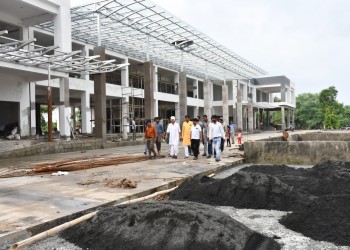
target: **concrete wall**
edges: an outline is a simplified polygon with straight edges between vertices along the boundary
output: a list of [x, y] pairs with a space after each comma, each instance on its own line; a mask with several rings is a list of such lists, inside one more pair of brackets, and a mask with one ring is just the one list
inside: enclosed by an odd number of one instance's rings
[[292, 139], [296, 141], [350, 141], [350, 133], [330, 132], [322, 132], [320, 133], [312, 133], [300, 134], [292, 135]]
[[244, 150], [246, 162], [251, 163], [260, 163], [283, 164], [316, 164], [321, 161], [328, 160], [339, 160], [350, 161], [350, 142], [340, 141], [299, 141], [301, 142], [293, 141], [289, 142], [267, 141], [258, 141], [254, 142], [244, 142]]

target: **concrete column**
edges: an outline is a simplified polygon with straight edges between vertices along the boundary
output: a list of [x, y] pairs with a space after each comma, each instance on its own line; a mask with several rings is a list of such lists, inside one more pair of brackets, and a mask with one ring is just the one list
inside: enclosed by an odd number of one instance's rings
[[209, 80], [205, 79], [203, 83], [203, 88], [204, 106], [204, 114], [206, 114], [210, 120], [210, 118], [212, 114], [211, 112], [212, 104], [210, 96], [211, 98], [211, 88]]
[[154, 117], [154, 83], [153, 79], [154, 75], [153, 70], [153, 62], [149, 61], [144, 62], [144, 79], [145, 83], [144, 94], [145, 116], [145, 119], [148, 119], [152, 120]]
[[247, 116], [248, 116], [248, 130], [249, 132], [253, 132], [254, 128], [253, 106], [252, 99], [253, 98], [248, 98]]
[[238, 128], [241, 129], [243, 129], [243, 124], [242, 107], [242, 92], [240, 86], [241, 85], [238, 85], [237, 94], [237, 123], [236, 123]]
[[[86, 57], [90, 56], [89, 55], [89, 50], [87, 46], [83, 46], [81, 54], [81, 56]], [[89, 74], [82, 74], [81, 73], [80, 78], [85, 80], [89, 80]]]
[[30, 106], [31, 108], [30, 91], [30, 83], [26, 82], [24, 83], [19, 83], [18, 86], [18, 92], [20, 97], [20, 118], [18, 130], [20, 131], [20, 135], [23, 136], [29, 136], [30, 134], [30, 119], [31, 111]]
[[[20, 29], [19, 36], [19, 40], [26, 40], [33, 39], [34, 37], [34, 32], [33, 27], [29, 27], [23, 26]], [[35, 48], [31, 45], [25, 45], [23, 49], [28, 50], [33, 49]]]
[[256, 112], [254, 109], [253, 112], [253, 125], [255, 131], [257, 128]]
[[281, 102], [286, 102], [286, 88], [285, 84], [281, 84]]
[[69, 78], [60, 78], [59, 81], [59, 129], [61, 136], [66, 137], [70, 137], [70, 126], [67, 119], [67, 116], [70, 121], [71, 113], [71, 109], [69, 103]]
[[[153, 74], [154, 72], [153, 79], [153, 88], [154, 92], [158, 92], [158, 67], [156, 66], [154, 66], [154, 69]], [[159, 116], [159, 111], [158, 100], [156, 99], [154, 99], [154, 116], [157, 117]]]
[[[100, 74], [95, 74], [94, 77], [94, 106], [95, 106], [94, 110], [95, 122], [95, 134], [96, 138], [101, 138], [103, 142], [103, 144], [107, 142], [107, 138], [106, 131], [107, 130], [106, 126], [106, 75], [107, 74], [104, 73]], [[105, 60], [105, 48], [101, 46], [96, 46], [98, 47], [94, 47], [94, 55], [99, 55], [101, 60]]]
[[292, 110], [292, 125], [294, 129], [295, 127], [295, 110]]
[[291, 116], [291, 109], [288, 109], [287, 116], [287, 124], [286, 124], [288, 128], [291, 123], [291, 118], [290, 120]]
[[193, 117], [194, 118], [198, 116], [199, 114], [199, 107], [192, 107], [194, 108]]
[[72, 49], [71, 28], [71, 22], [70, 5], [70, 1], [68, 0], [62, 0], [60, 1], [65, 3], [61, 4], [59, 10], [58, 8], [58, 13], [54, 18], [54, 44], [60, 46], [60, 50], [66, 52], [70, 52]]
[[36, 85], [34, 82], [30, 82], [30, 119], [30, 134], [31, 136], [35, 136], [36, 134], [36, 100], [35, 96], [36, 90]]
[[224, 81], [224, 85], [222, 87], [222, 101], [223, 105], [222, 109], [223, 119], [226, 124], [229, 124], [229, 112], [228, 95], [228, 86], [226, 85], [226, 81]]
[[[129, 117], [132, 116], [134, 116], [134, 114], [129, 114], [129, 96], [123, 96], [122, 101], [122, 130], [123, 138], [124, 140], [128, 139], [128, 132], [130, 132], [129, 119], [133, 117]], [[129, 87], [129, 66], [126, 66], [122, 68], [121, 73], [121, 85], [124, 87]], [[126, 58], [123, 62], [124, 64], [128, 63], [128, 58]]]
[[281, 107], [281, 118], [282, 130], [286, 128], [285, 119], [285, 108], [283, 107]]
[[232, 88], [233, 104], [232, 110], [233, 116], [233, 121], [237, 126], [237, 107], [236, 109], [237, 103], [237, 80], [232, 80]]
[[193, 95], [194, 95], [193, 97], [198, 99], [199, 95], [198, 80], [193, 80]]
[[270, 122], [270, 123], [274, 123], [274, 118], [273, 120], [274, 115], [273, 117], [274, 113], [274, 111], [270, 111], [270, 120], [269, 118]]
[[252, 88], [253, 101], [252, 99], [253, 103], [256, 103], [257, 101], [257, 89], [253, 87]]
[[179, 117], [181, 124], [184, 120], [185, 114], [186, 116], [188, 112], [187, 109], [187, 88], [186, 73], [184, 72], [180, 72], [179, 75], [179, 104], [180, 114], [179, 112], [180, 117]]
[[90, 93], [86, 91], [83, 91], [81, 94], [81, 120], [82, 118], [81, 125], [82, 133], [90, 133], [92, 132], [91, 125], [91, 118], [90, 99]]

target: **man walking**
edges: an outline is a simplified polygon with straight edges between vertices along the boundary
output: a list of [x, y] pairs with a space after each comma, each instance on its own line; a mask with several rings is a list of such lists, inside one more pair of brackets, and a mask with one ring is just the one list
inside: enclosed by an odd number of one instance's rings
[[155, 127], [157, 132], [156, 145], [157, 150], [158, 154], [159, 156], [161, 151], [161, 146], [162, 138], [164, 134], [164, 131], [163, 124], [160, 123], [160, 119], [161, 118], [157, 117], [156, 116], [154, 125]]
[[132, 131], [132, 136], [133, 134], [132, 139], [132, 140], [136, 140], [136, 124], [135, 119], [133, 116], [131, 123]]
[[202, 141], [204, 148], [204, 154], [203, 152], [202, 156], [207, 156], [207, 151], [209, 155], [210, 153], [211, 155], [211, 150], [209, 154], [208, 150], [209, 152], [208, 143], [208, 128], [209, 122], [207, 116], [208, 115], [203, 115], [203, 120], [201, 128], [202, 128]]
[[197, 124], [198, 120], [199, 119], [195, 118], [193, 120], [193, 125], [191, 128], [191, 147], [194, 157], [193, 159], [196, 160], [198, 159], [199, 152], [199, 148], [200, 142], [202, 139], [202, 137], [201, 128], [199, 124]]
[[182, 144], [184, 147], [185, 154], [185, 158], [188, 158], [189, 156], [189, 148], [191, 145], [191, 128], [193, 124], [190, 120], [190, 118], [187, 114], [185, 117], [185, 121], [183, 122], [182, 129]]
[[[154, 149], [154, 144], [155, 140], [157, 137], [157, 132], [155, 127], [151, 122], [150, 120], [147, 120], [146, 125], [147, 123], [144, 135], [144, 139], [145, 139], [149, 155], [149, 159], [157, 158], [156, 157], [156, 153]], [[152, 158], [151, 154], [153, 151], [154, 155]]]
[[235, 128], [236, 126], [233, 121], [230, 121], [229, 129], [231, 141], [234, 145], [235, 143], [234, 138], [235, 132]]
[[170, 121], [167, 128], [167, 133], [166, 137], [170, 138], [169, 139], [170, 155], [170, 156], [175, 159], [177, 159], [178, 151], [178, 145], [181, 131], [180, 128], [179, 124], [175, 122], [175, 117], [173, 116], [171, 116]]
[[212, 125], [210, 126], [209, 133], [209, 139], [212, 139], [213, 141], [213, 147], [215, 148], [216, 154], [216, 160], [217, 162], [220, 161], [221, 149], [220, 149], [222, 137], [223, 138], [225, 137], [225, 133], [223, 127], [221, 123], [217, 121], [217, 117], [218, 116], [214, 115], [212, 117]]

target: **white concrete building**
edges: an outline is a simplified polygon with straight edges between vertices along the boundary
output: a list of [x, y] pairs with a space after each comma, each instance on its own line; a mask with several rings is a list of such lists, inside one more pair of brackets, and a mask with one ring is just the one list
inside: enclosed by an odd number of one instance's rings
[[[140, 133], [143, 128], [143, 120], [159, 116], [165, 118], [173, 115], [182, 120], [187, 113], [192, 117], [205, 114], [210, 115], [215, 114], [223, 116], [226, 121], [235, 120], [239, 127], [248, 130], [258, 129], [257, 114], [263, 111], [281, 110], [290, 114], [284, 124], [293, 122], [292, 111], [295, 107], [295, 86], [285, 77], [273, 77], [261, 78], [266, 72], [160, 8], [149, 1], [123, 0], [102, 1], [70, 9], [70, 0], [12, 0], [0, 1], [0, 133], [5, 131], [12, 124], [18, 124], [22, 136], [33, 136], [40, 133], [40, 106], [47, 104], [48, 69], [45, 65], [24, 66], [21, 60], [11, 60], [10, 53], [20, 53], [28, 56], [27, 52], [43, 47], [58, 45], [60, 51], [67, 52], [80, 50], [79, 54], [86, 57], [96, 55], [95, 46], [105, 46], [105, 60], [115, 59], [117, 63], [130, 63], [127, 67], [105, 74], [106, 78], [104, 109], [106, 113], [105, 118], [98, 118], [108, 133], [123, 133], [125, 137], [129, 130], [130, 118], [135, 117]], [[67, 119], [76, 114], [72, 111], [79, 107], [81, 113], [81, 132], [86, 133], [94, 132], [95, 122], [96, 91], [97, 82], [83, 70], [67, 73], [59, 68], [51, 70], [52, 102], [59, 112], [58, 128], [63, 136], [70, 136], [70, 129]], [[271, 96], [278, 92], [282, 98], [280, 103], [274, 103]], [[16, 52], [11, 52], [12, 47], [16, 48]], [[47, 54], [57, 53], [50, 50]], [[19, 45], [16, 41], [23, 41]], [[96, 117], [101, 113], [97, 112]]]

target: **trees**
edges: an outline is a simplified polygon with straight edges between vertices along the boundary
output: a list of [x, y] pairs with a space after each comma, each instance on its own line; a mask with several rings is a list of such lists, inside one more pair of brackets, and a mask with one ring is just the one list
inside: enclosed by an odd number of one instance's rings
[[320, 94], [307, 93], [303, 93], [305, 94], [301, 94], [296, 97], [296, 107], [297, 107], [295, 111], [295, 124], [296, 128], [301, 129], [318, 129], [322, 128], [323, 116], [322, 111], [320, 106], [319, 95]]
[[307, 93], [301, 94], [296, 97], [295, 123], [297, 128], [302, 129], [322, 129], [320, 128], [337, 129], [343, 127], [350, 126], [350, 106], [345, 106], [337, 101], [337, 96], [338, 92], [334, 86], [322, 90], [319, 94]]

